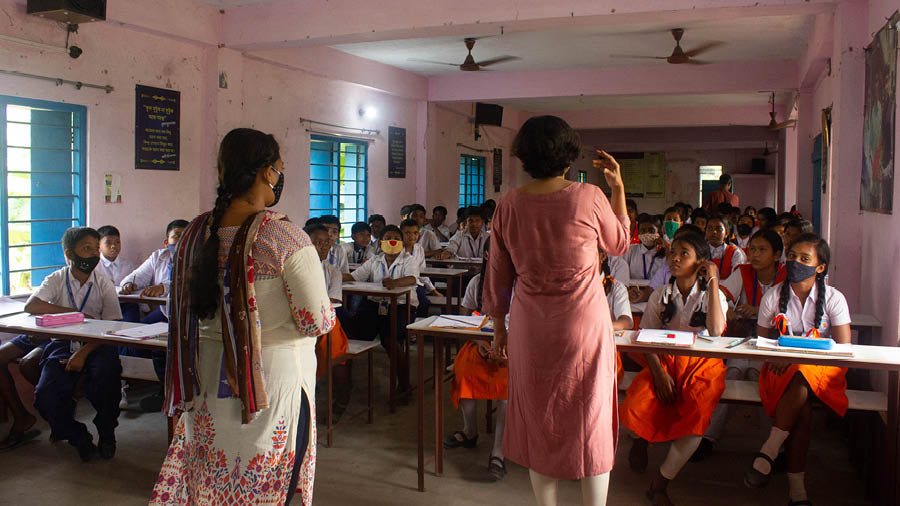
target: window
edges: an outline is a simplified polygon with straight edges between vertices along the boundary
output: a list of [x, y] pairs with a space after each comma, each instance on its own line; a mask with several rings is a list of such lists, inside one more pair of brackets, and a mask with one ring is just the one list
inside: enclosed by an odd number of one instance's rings
[[586, 183], [587, 181], [587, 172], [585, 171], [578, 171], [577, 181], [580, 183]]
[[0, 181], [0, 227], [2, 290], [3, 295], [30, 293], [49, 274], [66, 264], [60, 241], [64, 231], [72, 226], [85, 225], [85, 170], [86, 108], [81, 106], [4, 96], [0, 96]]
[[704, 205], [704, 196], [711, 192], [719, 189], [719, 178], [722, 174], [723, 167], [720, 165], [703, 165], [699, 166], [700, 184], [699, 207]]
[[312, 135], [310, 145], [310, 218], [326, 215], [337, 215], [341, 222], [341, 241], [350, 239], [352, 224], [367, 219], [367, 142], [340, 138]]
[[484, 201], [485, 174], [486, 158], [477, 156], [467, 155], [460, 155], [460, 177], [459, 206], [464, 207], [481, 205]]

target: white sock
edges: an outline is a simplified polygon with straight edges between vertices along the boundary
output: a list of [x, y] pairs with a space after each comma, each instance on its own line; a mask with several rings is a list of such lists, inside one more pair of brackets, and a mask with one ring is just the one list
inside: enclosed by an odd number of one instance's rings
[[552, 478], [540, 474], [529, 468], [529, 473], [532, 486], [538, 506], [557, 506], [557, 499], [558, 481]]
[[460, 399], [460, 408], [462, 412], [464, 427], [463, 432], [470, 438], [475, 436], [478, 434], [477, 423], [477, 402], [473, 399]]
[[494, 431], [494, 443], [491, 455], [503, 459], [504, 457], [502, 449], [503, 433], [504, 433], [507, 401], [505, 400], [501, 400], [497, 402], [497, 409], [495, 426]]
[[668, 480], [672, 480], [684, 466], [697, 449], [702, 438], [696, 435], [688, 435], [675, 440], [672, 442], [666, 457], [660, 468], [660, 474]]
[[605, 506], [607, 502], [607, 496], [609, 484], [609, 473], [605, 473], [600, 475], [586, 477], [581, 480], [581, 487], [584, 506]]
[[789, 485], [789, 496], [791, 501], [799, 501], [808, 499], [808, 498], [804, 482], [805, 474], [803, 471], [799, 473], [787, 473]]
[[[777, 427], [773, 426], [770, 432], [770, 436], [763, 445], [760, 452], [768, 456], [773, 460], [776, 458], [781, 447], [789, 435], [789, 431], [785, 431]], [[753, 463], [753, 468], [764, 474], [769, 474], [771, 471], [771, 464], [765, 459], [757, 457]]]

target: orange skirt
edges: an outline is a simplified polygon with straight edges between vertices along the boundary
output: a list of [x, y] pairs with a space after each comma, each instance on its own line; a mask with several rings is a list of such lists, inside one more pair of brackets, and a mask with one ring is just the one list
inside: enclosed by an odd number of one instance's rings
[[711, 416], [725, 388], [726, 367], [721, 359], [682, 356], [658, 355], [663, 367], [673, 379], [679, 391], [675, 402], [671, 404], [663, 404], [656, 396], [653, 377], [650, 368], [644, 368], [635, 378], [627, 391], [625, 400], [620, 407], [620, 418], [622, 423], [640, 437], [650, 442], [671, 441], [687, 435], [703, 435], [708, 427]]
[[508, 366], [483, 358], [479, 353], [477, 344], [473, 341], [467, 341], [456, 355], [454, 362], [454, 380], [451, 393], [451, 398], [455, 407], [459, 406], [459, 399], [478, 399], [501, 400], [507, 399], [508, 385]]
[[845, 376], [848, 369], [829, 366], [807, 365], [792, 365], [782, 375], [774, 375], [765, 364], [759, 378], [759, 387], [761, 400], [766, 411], [769, 416], [774, 416], [777, 405], [786, 389], [797, 372], [801, 373], [811, 388], [814, 395], [822, 402], [841, 416], [844, 416], [848, 408], [848, 399], [845, 393], [847, 386]]
[[617, 383], [621, 383], [624, 376], [623, 362], [619, 353], [620, 352], [616, 352], [616, 371]]
[[[348, 351], [348, 338], [341, 326], [339, 320], [335, 319], [335, 325], [332, 331], [332, 351], [331, 355], [332, 359], [343, 356]], [[327, 339], [323, 336], [318, 340], [316, 348], [317, 364], [317, 370], [316, 375], [317, 379], [323, 376], [326, 371], [326, 358]], [[339, 365], [336, 362], [332, 365]]]

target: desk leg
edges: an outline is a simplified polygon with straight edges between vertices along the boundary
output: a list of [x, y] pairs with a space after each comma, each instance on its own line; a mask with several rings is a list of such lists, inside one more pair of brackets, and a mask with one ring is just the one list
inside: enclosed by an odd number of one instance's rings
[[452, 285], [453, 281], [453, 277], [449, 276], [445, 278], [447, 283], [446, 290], [446, 305], [445, 309], [448, 314], [452, 314], [452, 301], [453, 289]]
[[397, 364], [398, 360], [397, 345], [397, 297], [392, 295], [390, 303], [390, 326], [389, 349], [390, 358], [389, 399], [389, 411], [393, 414], [396, 410], [396, 398], [397, 390], [396, 386], [397, 376]]
[[417, 334], [417, 374], [418, 378], [417, 401], [417, 440], [418, 462], [417, 466], [418, 484], [418, 490], [424, 493], [424, 441], [425, 437], [424, 432], [424, 387], [425, 383], [424, 378], [424, 336]]
[[328, 332], [325, 337], [326, 343], [325, 355], [327, 382], [327, 418], [326, 445], [329, 449], [332, 445], [333, 431], [333, 412], [332, 408], [333, 398], [333, 373], [332, 350], [332, 332]]
[[440, 476], [443, 472], [443, 423], [442, 384], [443, 362], [442, 358], [443, 338], [434, 335], [433, 339], [434, 357], [434, 392], [435, 414], [435, 475]]
[[900, 417], [900, 383], [900, 371], [888, 371], [888, 410], [886, 446], [886, 473], [882, 499], [881, 503], [886, 506], [900, 504], [900, 453]]

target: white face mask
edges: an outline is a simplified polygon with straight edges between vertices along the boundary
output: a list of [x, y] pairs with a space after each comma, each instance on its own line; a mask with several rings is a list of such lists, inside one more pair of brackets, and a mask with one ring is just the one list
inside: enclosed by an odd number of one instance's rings
[[638, 236], [642, 244], [646, 247], [651, 247], [655, 245], [660, 236], [658, 233], [645, 233]]

